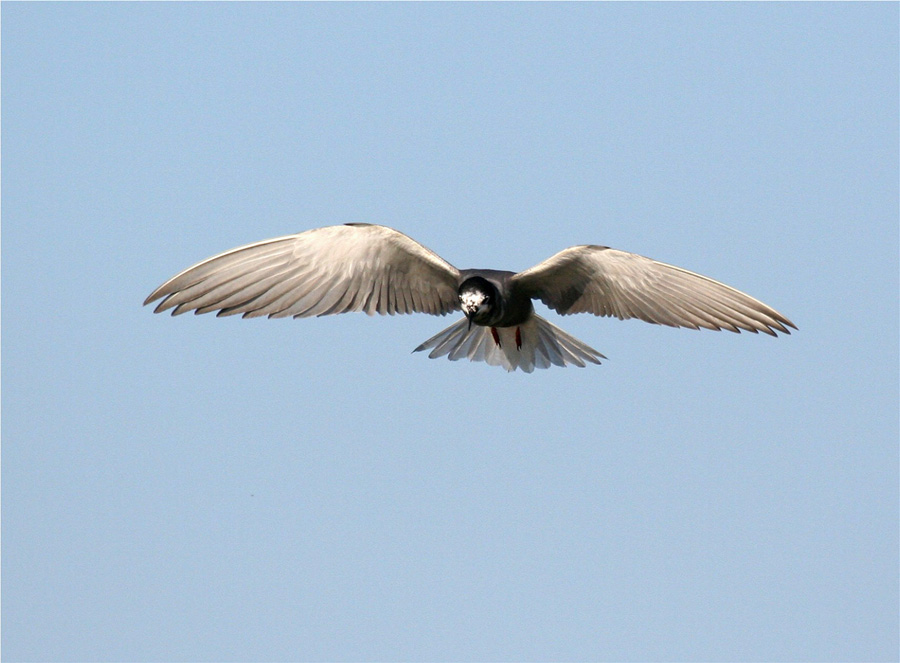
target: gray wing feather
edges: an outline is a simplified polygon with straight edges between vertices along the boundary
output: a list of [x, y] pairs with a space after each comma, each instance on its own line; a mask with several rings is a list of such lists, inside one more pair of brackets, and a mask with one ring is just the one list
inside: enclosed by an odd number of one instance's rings
[[763, 332], [773, 335], [777, 332], [790, 333], [788, 327], [797, 328], [792, 322], [778, 312], [748, 295], [707, 277], [635, 254], [599, 246], [577, 246], [564, 250], [539, 264], [512, 277], [512, 282], [532, 297], [537, 298], [561, 314], [589, 312], [599, 316], [612, 316], [622, 319], [637, 318], [651, 323], [696, 329]]
[[161, 299], [154, 312], [172, 310], [173, 316], [192, 310], [199, 314], [214, 311], [221, 315], [288, 317], [318, 316], [363, 310], [370, 315], [420, 312], [441, 315], [459, 309], [457, 293], [458, 270], [431, 251], [402, 233], [383, 226], [363, 224], [349, 224], [322, 228], [239, 247], [205, 260], [183, 271], [159, 287], [146, 299], [145, 304]]

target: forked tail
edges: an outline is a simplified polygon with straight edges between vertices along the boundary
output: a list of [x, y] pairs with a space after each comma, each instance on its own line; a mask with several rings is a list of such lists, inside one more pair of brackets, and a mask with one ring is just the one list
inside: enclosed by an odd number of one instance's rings
[[600, 364], [600, 359], [606, 357], [536, 314], [525, 323], [514, 327], [485, 327], [474, 325], [470, 327], [468, 319], [464, 318], [440, 332], [417, 347], [414, 352], [432, 349], [428, 358], [436, 358], [447, 355], [450, 360], [468, 359], [472, 361], [483, 361], [491, 365], [502, 366], [509, 372], [520, 369], [529, 374], [536, 368], [549, 368], [551, 364], [559, 366], [573, 365], [584, 367], [587, 362]]

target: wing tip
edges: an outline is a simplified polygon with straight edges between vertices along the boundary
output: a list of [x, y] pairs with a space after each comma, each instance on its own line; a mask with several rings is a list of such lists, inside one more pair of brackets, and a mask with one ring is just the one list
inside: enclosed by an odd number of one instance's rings
[[[163, 286], [160, 286], [148, 295], [143, 302], [141, 306], [146, 306], [162, 298], [166, 294], [163, 290]], [[164, 301], [159, 304], [161, 305], [164, 304]]]

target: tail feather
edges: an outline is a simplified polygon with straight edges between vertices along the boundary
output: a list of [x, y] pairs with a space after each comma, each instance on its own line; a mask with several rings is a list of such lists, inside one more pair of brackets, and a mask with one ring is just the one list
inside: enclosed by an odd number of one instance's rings
[[553, 365], [561, 366], [572, 365], [584, 367], [587, 362], [598, 364], [604, 356], [589, 346], [568, 334], [538, 315], [533, 315], [529, 321], [517, 327], [494, 328], [499, 340], [498, 344], [490, 327], [470, 326], [468, 320], [464, 318], [443, 330], [417, 347], [414, 352], [432, 349], [428, 358], [437, 358], [446, 355], [452, 362], [466, 357], [471, 361], [483, 361], [491, 365], [502, 366], [508, 371], [520, 369], [529, 374], [536, 368], [547, 368]]

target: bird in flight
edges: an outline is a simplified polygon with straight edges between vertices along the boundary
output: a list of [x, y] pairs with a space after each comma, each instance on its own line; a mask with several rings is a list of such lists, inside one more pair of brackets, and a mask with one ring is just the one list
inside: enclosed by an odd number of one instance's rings
[[598, 363], [606, 357], [535, 313], [532, 300], [538, 300], [562, 315], [585, 312], [676, 327], [789, 334], [794, 324], [778, 312], [750, 296], [710, 278], [638, 255], [598, 245], [573, 246], [522, 272], [481, 269], [460, 270], [405, 234], [384, 226], [354, 223], [325, 227], [242, 246], [204, 260], [169, 279], [146, 298], [144, 305], [161, 299], [154, 312], [172, 311], [172, 316], [193, 310], [197, 314], [218, 311], [217, 316], [310, 317], [364, 310], [368, 314], [424, 313], [442, 315], [461, 310], [465, 317], [419, 345], [413, 352], [431, 350], [428, 356], [483, 361], [510, 371]]

